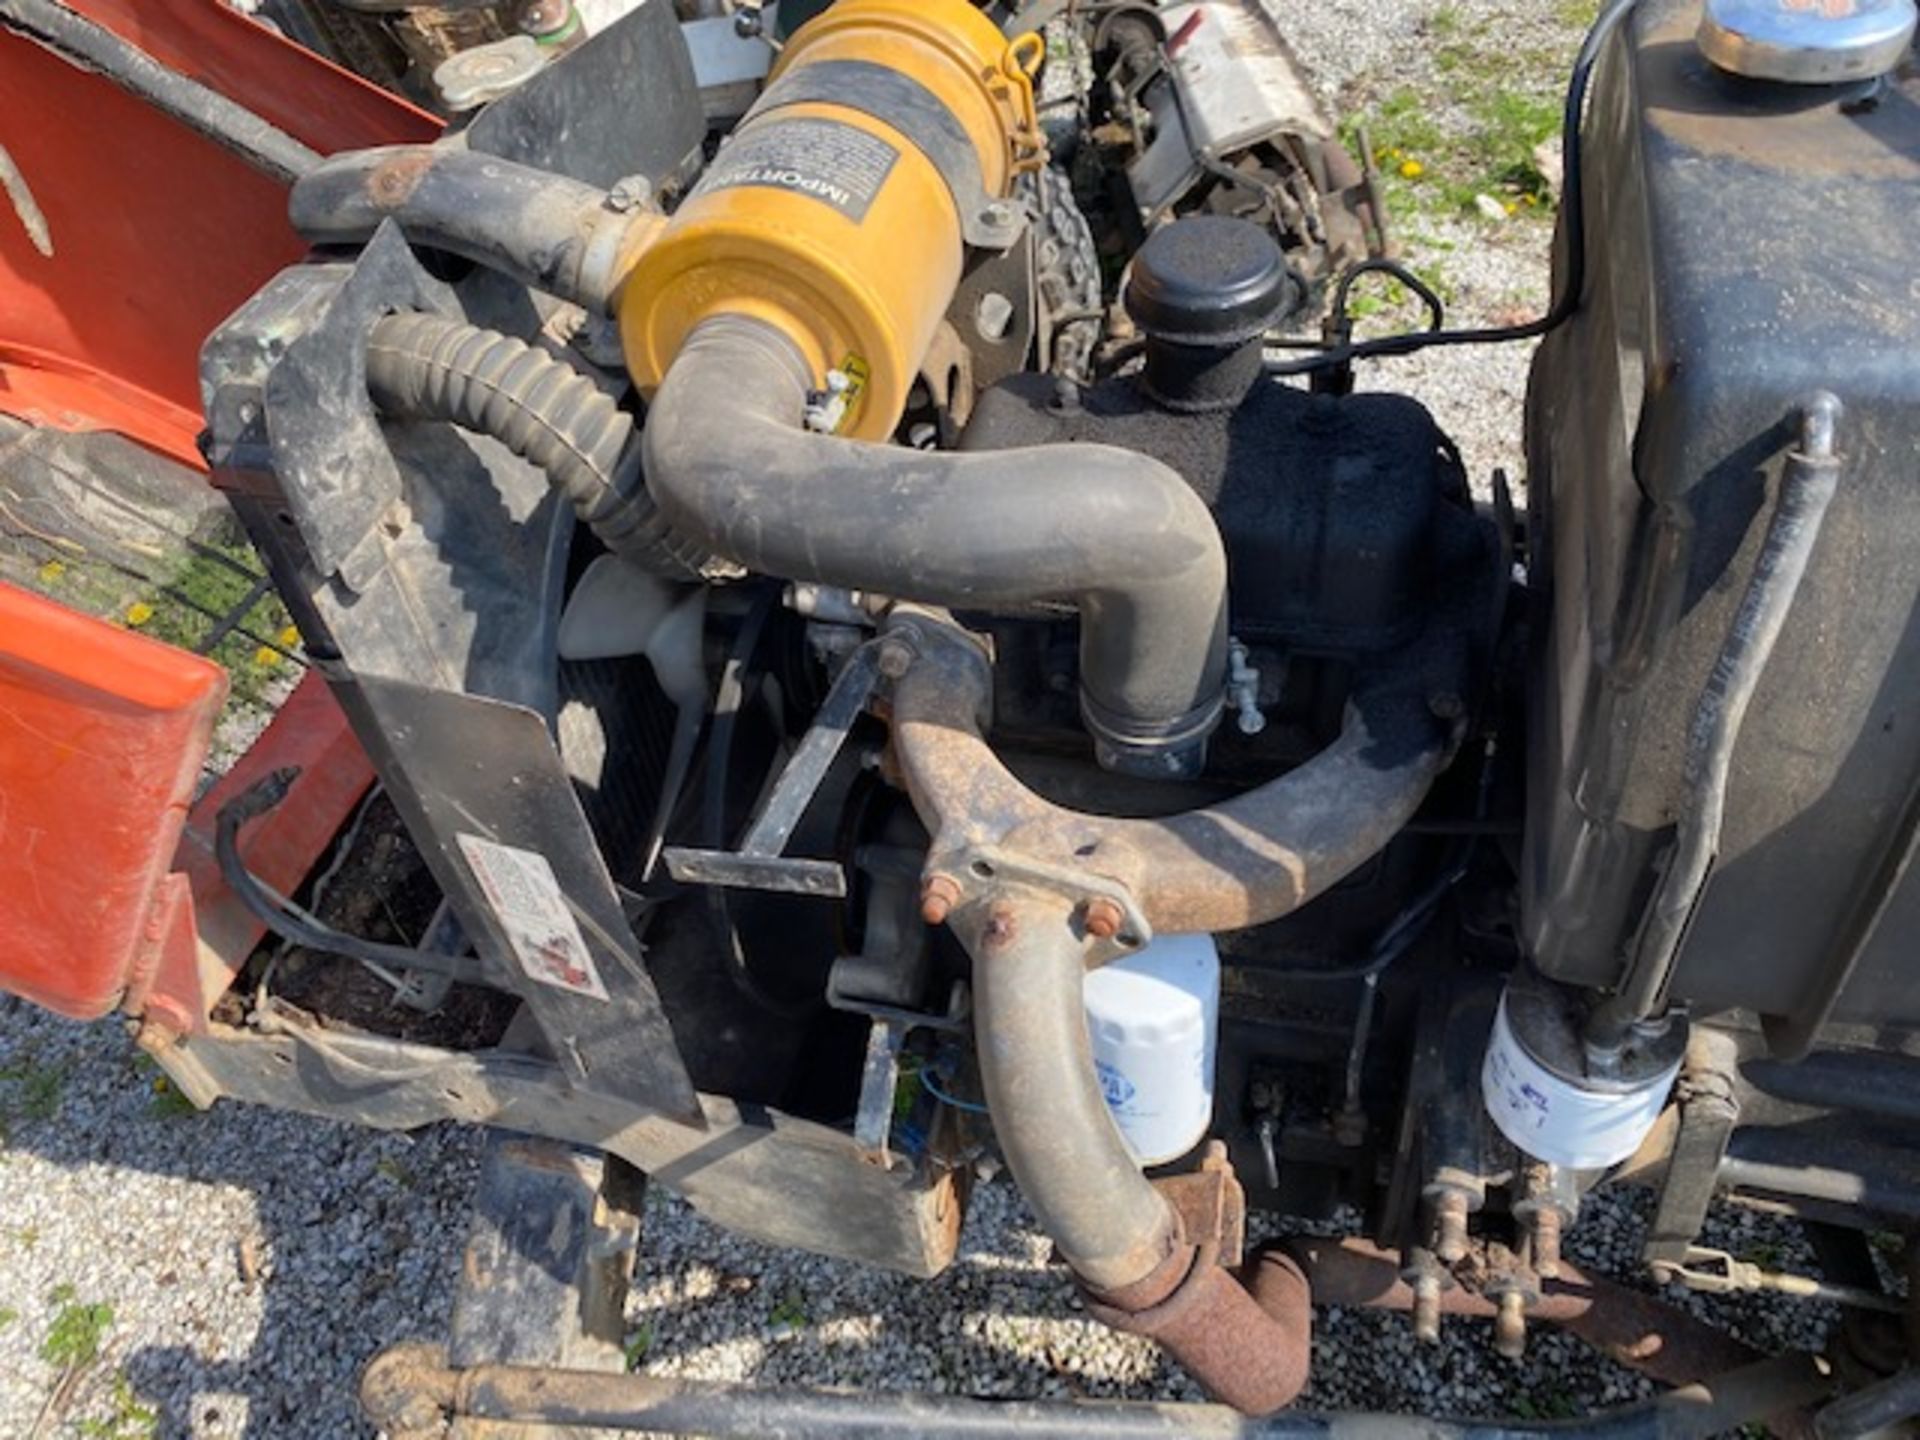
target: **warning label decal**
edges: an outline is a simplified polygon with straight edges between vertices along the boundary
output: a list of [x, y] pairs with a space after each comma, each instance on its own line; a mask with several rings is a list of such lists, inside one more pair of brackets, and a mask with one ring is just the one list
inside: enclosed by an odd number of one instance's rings
[[745, 129], [723, 146], [693, 193], [702, 194], [735, 187], [760, 187], [786, 190], [820, 200], [856, 223], [861, 221], [900, 156], [897, 148], [885, 140], [844, 122], [813, 117], [780, 118]]
[[576, 920], [546, 858], [537, 852], [500, 845], [464, 832], [457, 837], [462, 852], [482, 888], [525, 973], [536, 982], [606, 1001], [609, 997]]

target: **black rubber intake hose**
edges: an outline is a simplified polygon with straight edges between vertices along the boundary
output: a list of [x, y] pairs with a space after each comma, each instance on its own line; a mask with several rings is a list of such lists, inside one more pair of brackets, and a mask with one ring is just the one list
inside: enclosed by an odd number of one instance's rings
[[1180, 774], [1196, 767], [1221, 709], [1226, 656], [1226, 566], [1223, 546], [1210, 511], [1177, 474], [1145, 456], [1106, 446], [1076, 445], [992, 452], [927, 452], [811, 434], [804, 426], [811, 375], [795, 347], [775, 327], [743, 316], [722, 316], [704, 322], [682, 346], [650, 407], [645, 436], [649, 484], [675, 530], [756, 571], [963, 609], [987, 610], [1049, 600], [1070, 603], [1080, 612], [1082, 710], [1106, 765], [1139, 773]]
[[596, 383], [557, 359], [504, 334], [433, 315], [410, 313], [387, 316], [374, 325], [365, 354], [368, 389], [375, 406], [390, 418], [444, 421], [492, 437], [541, 470], [609, 550], [658, 575], [693, 580], [714, 571], [707, 552], [673, 534], [651, 500], [644, 482], [640, 436], [633, 422]]
[[388, 218], [397, 222], [410, 242], [461, 256], [507, 275], [529, 286], [604, 314], [624, 272], [621, 263], [625, 237], [637, 216], [613, 208], [606, 193], [584, 183], [478, 152], [444, 146], [411, 145], [353, 151], [331, 157], [302, 176], [289, 194], [289, 220], [295, 230], [312, 244], [363, 244]]

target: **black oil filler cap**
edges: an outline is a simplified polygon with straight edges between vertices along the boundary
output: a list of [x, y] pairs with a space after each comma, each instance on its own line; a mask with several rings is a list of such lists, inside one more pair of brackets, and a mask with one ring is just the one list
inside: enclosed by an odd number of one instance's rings
[[1225, 216], [1200, 215], [1178, 219], [1156, 230], [1136, 252], [1124, 298], [1127, 311], [1144, 334], [1186, 346], [1231, 347], [1257, 337], [1300, 308], [1305, 298], [1305, 286], [1286, 262], [1278, 244], [1264, 227], [1246, 220]]

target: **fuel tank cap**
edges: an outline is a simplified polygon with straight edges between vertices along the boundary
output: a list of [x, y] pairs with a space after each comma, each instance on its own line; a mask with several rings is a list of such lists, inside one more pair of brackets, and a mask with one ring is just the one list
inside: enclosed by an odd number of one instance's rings
[[1878, 78], [1896, 66], [1912, 41], [1916, 23], [1916, 0], [1707, 0], [1697, 38], [1700, 49], [1715, 66], [1741, 77], [1799, 84], [1834, 84]]

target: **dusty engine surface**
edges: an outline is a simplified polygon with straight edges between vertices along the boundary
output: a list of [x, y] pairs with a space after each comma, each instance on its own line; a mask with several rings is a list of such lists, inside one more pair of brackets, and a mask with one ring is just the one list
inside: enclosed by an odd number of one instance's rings
[[[721, 18], [766, 66], [746, 80], [653, 0], [514, 87], [440, 145], [335, 155], [299, 180], [291, 217], [315, 247], [212, 336], [202, 358], [212, 458], [446, 902], [431, 958], [305, 929], [300, 941], [414, 977], [315, 1041], [316, 997], [255, 987], [254, 1035], [188, 1045], [203, 1088], [397, 1127], [450, 1113], [606, 1147], [749, 1235], [928, 1275], [952, 1257], [973, 1163], [997, 1151], [1103, 1321], [1158, 1338], [1221, 1398], [1253, 1413], [1289, 1404], [1305, 1381], [1307, 1305], [1357, 1274], [1312, 1245], [1242, 1257], [1246, 1205], [1366, 1216], [1372, 1266], [1428, 1336], [1444, 1311], [1496, 1315], [1503, 1348], [1569, 1311], [1561, 1242], [1592, 1186], [1631, 1177], [1659, 1190], [1649, 1264], [1702, 1285], [1694, 1244], [1716, 1189], [1863, 1229], [1920, 1220], [1912, 1128], [1920, 997], [1899, 919], [1912, 810], [1903, 782], [1864, 799], [1866, 767], [1906, 769], [1907, 497], [1893, 494], [1911, 412], [1895, 384], [1911, 315], [1832, 322], [1835, 279], [1795, 220], [1847, 186], [1883, 220], [1912, 198], [1920, 151], [1910, 73], [1830, 79], [1783, 97], [1679, 48], [1698, 17], [1686, 0], [1609, 5], [1575, 71], [1556, 304], [1533, 326], [1352, 340], [1341, 278], [1389, 266], [1377, 192], [1308, 98], [1258, 0], [979, 9], [961, 0], [844, 0], [775, 33], [755, 5]], [[1525, 519], [1411, 397], [1353, 384], [1371, 357], [1546, 334], [1528, 419], [1533, 487]], [[1727, 952], [1773, 924], [1767, 846], [1820, 809], [1818, 775], [1846, 777], [1848, 873], [1814, 875], [1827, 914], [1783, 924], [1764, 976]], [[1803, 675], [1849, 605], [1882, 618], [1828, 703], [1795, 709], [1774, 655]], [[1738, 198], [1768, 272], [1731, 265], [1706, 234], [1706, 192]], [[1908, 258], [1885, 224], [1848, 250], [1873, 286]], [[1877, 1127], [1834, 1164], [1812, 1164], [1808, 1126]], [[230, 846], [279, 796], [265, 789], [222, 824]], [[481, 994], [449, 1039], [420, 1019]]]

